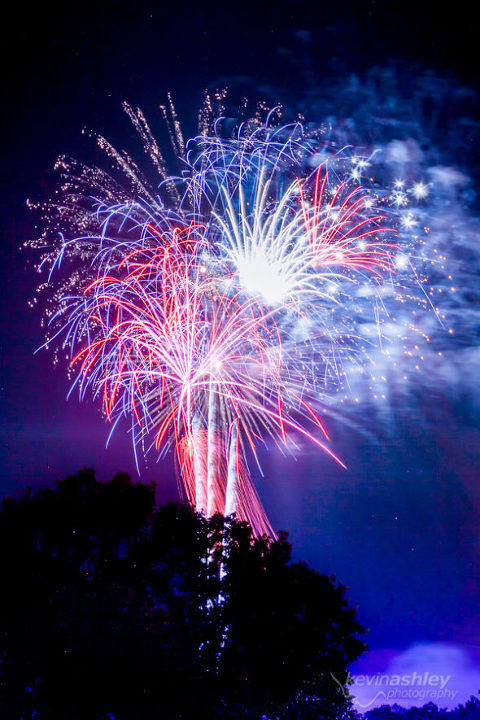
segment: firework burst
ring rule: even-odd
[[[412,266],[412,252],[400,246],[401,234],[395,231],[397,196],[371,182],[368,188],[358,184],[365,161],[356,158],[355,173],[346,172],[348,157],[328,151],[314,134],[307,135],[300,123],[273,127],[271,111],[264,122],[257,117],[239,127],[232,139],[222,139],[208,120],[209,98],[201,116],[202,134],[185,144],[172,106],[170,124],[174,148],[183,156],[184,172],[177,177],[168,175],[165,162],[141,112],[124,107],[142,138],[160,187],[155,193],[133,160],[100,137],[98,143],[120,171],[123,183],[101,170],[61,159],[58,165],[63,177],[62,201],[43,205],[46,231],[40,244],[44,253],[38,266],[49,269],[49,286],[60,276],[47,309],[49,337],[70,348],[74,383],[82,397],[88,392],[102,398],[104,413],[114,427],[123,416],[131,418],[134,446],[153,447],[161,454],[173,447],[183,488],[190,502],[207,514],[233,512],[252,523],[257,534],[272,531],[250,478],[249,462],[257,458],[257,445],[271,439],[283,449],[295,448],[295,438],[304,437],[340,462],[326,444],[327,434],[317,408],[348,381],[348,367],[364,366],[373,347],[386,339],[383,318],[390,315],[387,298],[404,301],[406,283],[399,285],[395,276],[405,257]],[[363,332],[366,325],[377,327],[377,341]]]

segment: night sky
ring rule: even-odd
[[[74,2],[61,8],[14,6],[2,38],[2,169],[0,203],[2,296],[1,319],[1,473],[3,494],[14,493],[29,484],[49,485],[84,466],[93,466],[105,481],[121,470],[136,475],[131,445],[120,429],[105,450],[107,430],[94,401],[80,404],[76,396],[65,399],[70,385],[63,367],[53,368],[48,352],[34,353],[41,343],[40,313],[27,307],[38,281],[29,252],[19,250],[35,233],[35,219],[26,207],[26,199],[46,199],[54,187],[53,163],[61,152],[93,162],[96,151],[81,133],[83,127],[106,134],[118,148],[130,144],[133,132],[121,110],[122,99],[142,107],[155,132],[161,133],[159,106],[171,91],[186,135],[194,133],[196,116],[205,88],[233,86],[257,98],[294,105],[314,96],[317,88],[342,84],[353,72],[362,78],[373,66],[398,68],[403,77],[432,70],[449,77],[451,85],[478,88],[478,37],[464,1],[445,8],[425,2],[421,11],[411,2],[347,2],[165,3],[128,2]],[[295,555],[347,585],[361,620],[370,630],[367,640],[372,650],[359,664],[356,672],[394,671],[399,668],[452,674],[450,687],[459,693],[452,705],[480,689],[480,546],[478,536],[480,509],[479,449],[478,336],[462,341],[463,360],[436,376],[443,380],[394,397],[390,414],[368,410],[368,429],[358,411],[354,425],[331,420],[332,445],[349,468],[345,471],[309,447],[295,460],[268,449],[261,454],[265,477],[257,479],[257,486],[274,528],[289,530]],[[447,113],[437,121],[437,141],[448,165],[474,178],[479,176],[478,149],[461,153],[456,160],[452,144],[456,131]],[[151,456],[142,470],[142,480],[161,480],[159,499],[178,497],[170,457],[158,464]],[[478,101],[470,105],[468,119],[478,140]],[[448,352],[453,356],[461,340],[453,338]],[[473,299],[467,311],[475,317],[479,310]],[[474,219],[479,203],[474,201],[468,211]],[[479,288],[478,266],[470,268]]]

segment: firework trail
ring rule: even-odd
[[[200,510],[210,514],[223,511],[225,494],[221,427],[240,421],[251,444],[256,427],[254,416],[256,412],[274,424],[279,421],[278,411],[264,390],[267,375],[271,387],[280,386],[277,357],[271,351],[270,333],[263,313],[255,312],[255,300],[240,301],[236,294],[220,291],[219,286],[231,284],[228,277],[211,277],[202,273],[198,258],[203,243],[194,236],[200,228],[188,227],[184,230],[174,227],[170,237],[151,247],[132,249],[118,264],[109,260],[103,274],[84,289],[85,301],[68,309],[68,321],[63,325],[68,337],[88,335],[88,343],[72,358],[73,365],[79,364],[78,382],[81,396],[89,389],[103,396],[104,413],[111,422],[124,415],[134,417],[132,431],[138,444],[153,434],[155,448],[165,450],[174,444],[188,498]],[[238,489],[237,515],[243,519],[255,516],[257,530],[268,530],[253,489],[249,486],[246,491]],[[248,484],[248,477],[241,470],[237,460],[238,483]]]
[[[326,444],[327,434],[318,410],[355,383],[357,370],[371,372],[379,353],[389,353],[399,306],[437,311],[424,287],[427,256],[417,257],[419,241],[409,233],[415,221],[402,214],[402,200],[408,191],[422,200],[429,189],[418,181],[414,190],[386,186],[369,176],[361,182],[373,158],[331,147],[318,129],[306,131],[300,122],[281,126],[275,111],[257,112],[225,139],[220,133],[223,94],[208,98],[200,115],[200,134],[185,144],[172,105],[165,113],[173,147],[182,160],[182,171],[172,176],[142,113],[124,105],[141,138],[157,180],[148,180],[128,154],[118,152],[101,136],[97,143],[116,166],[118,176],[61,157],[57,165],[62,177],[61,200],[41,206],[46,230],[37,245],[42,253],[38,269],[48,271],[48,280],[40,289],[53,287],[47,309],[47,343],[70,350],[74,387],[102,398],[104,412],[114,428],[121,417],[130,417],[134,448],[153,446],[161,455],[173,447],[183,489],[189,501],[206,514],[233,512],[252,523],[256,533],[273,532],[251,481],[250,462],[257,460],[257,445],[272,439],[283,451],[293,449],[303,437],[342,463]]]

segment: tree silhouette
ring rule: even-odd
[[[207,520],[185,505],[172,503],[154,510],[154,487],[132,482],[127,475],[118,475],[109,483],[98,483],[93,470],[85,470],[58,483],[57,489],[29,492],[21,499],[4,499],[0,520],[0,558],[4,588],[0,596],[1,670],[1,717],[74,720],[139,720],[179,718],[346,718],[350,706],[330,674],[345,684],[348,666],[365,648],[359,637],[363,631],[346,599],[344,586],[301,563],[291,563],[291,548],[284,533],[278,539],[254,538],[249,525],[219,515]]]

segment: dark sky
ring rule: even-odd
[[[466,1],[450,4],[376,1],[219,3],[151,2],[74,2],[61,6],[13,4],[11,20],[4,22],[1,53],[3,107],[1,144],[2,164],[0,203],[2,296],[1,319],[1,467],[3,492],[11,493],[27,484],[51,483],[85,465],[94,466],[103,480],[120,470],[135,473],[129,440],[119,431],[105,451],[106,429],[95,404],[66,400],[69,384],[62,368],[53,369],[47,354],[33,355],[42,340],[38,314],[26,307],[38,281],[20,245],[35,234],[33,217],[25,208],[26,198],[45,198],[53,188],[52,165],[61,151],[90,160],[81,132],[83,126],[104,133],[119,147],[132,139],[119,105],[124,98],[142,107],[157,129],[160,125],[157,107],[171,91],[187,134],[193,131],[204,88],[240,84],[271,100],[286,99],[291,103],[330,79],[365,73],[373,65],[401,64],[406,75],[422,67],[457,74],[458,82],[477,86],[478,39]],[[425,390],[417,403],[426,406],[427,423],[414,423],[407,406],[395,419],[396,432],[364,435],[333,424],[333,440],[350,470],[341,473],[331,462],[307,450],[300,460],[283,460],[273,452],[264,456],[265,479],[258,486],[274,527],[290,530],[296,555],[347,583],[364,623],[371,629],[369,643],[379,654],[370,669],[384,669],[392,661],[388,649],[401,653],[412,647],[431,648],[438,662],[454,648],[461,648],[463,662],[473,669],[480,644],[480,553],[478,527],[480,509],[478,407],[465,390],[432,399]],[[162,478],[162,497],[177,496],[169,460],[157,466],[151,458],[143,479]]]

